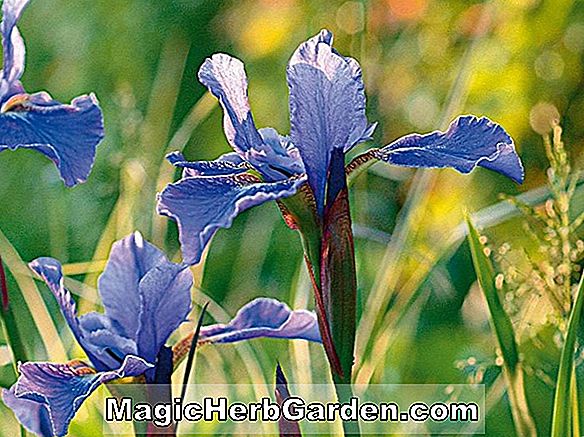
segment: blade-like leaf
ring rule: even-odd
[[[576,390],[576,378],[573,379],[574,365],[574,357],[578,330],[580,325],[581,316],[584,308],[584,275],[582,275],[578,287],[574,304],[570,316],[564,344],[560,360],[560,365],[557,378],[554,405],[552,424],[552,437],[565,437],[570,436],[572,406],[571,399],[571,390]]]
[[[495,274],[490,260],[485,254],[483,245],[481,244],[479,234],[467,215],[466,221],[469,229],[468,238],[473,262],[478,280],[487,302],[491,318],[492,326],[498,341],[506,366],[513,372],[516,368],[519,361],[517,347],[514,336],[513,326],[507,314],[504,309],[495,285]]]
[[[477,278],[487,302],[491,324],[504,360],[503,369],[507,380],[509,400],[517,435],[521,437],[525,436],[536,437],[537,431],[533,420],[530,414],[525,393],[524,380],[512,323],[501,302],[495,282],[495,273],[491,262],[484,250],[479,234],[468,215],[465,216],[468,228],[468,240]]]

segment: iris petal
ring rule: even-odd
[[[138,357],[132,356],[127,356],[119,368],[111,371],[94,373],[87,367],[81,368],[77,365],[40,362],[31,362],[22,364],[18,367],[21,374],[11,391],[17,401],[23,400],[36,403],[40,406],[38,415],[25,417],[31,430],[41,430],[46,431],[46,422],[47,412],[52,433],[42,435],[53,435],[62,436],[66,434],[70,422],[85,399],[102,384],[120,378],[141,375],[154,366]],[[20,420],[23,415],[22,408],[26,404],[15,402],[12,397],[3,395],[15,406],[14,410]],[[38,417],[41,422],[36,424],[32,422]]]
[[[175,329],[185,320],[191,308],[191,298],[190,291],[193,281],[192,274],[186,265],[181,265],[165,262],[152,269],[144,276],[140,282],[141,309],[139,315],[139,326],[136,339],[139,355],[152,363],[156,358],[160,350]]]
[[[103,137],[103,116],[94,95],[81,96],[73,100],[70,105],[65,105],[53,100],[45,92],[29,96],[24,94],[15,107],[6,107],[11,101],[5,102],[0,117],[0,151],[27,148],[39,151],[53,161],[59,170],[61,177],[67,186],[73,186],[86,180],[94,163],[96,148]]]
[[[384,147],[374,154],[377,158],[394,165],[414,167],[432,167],[436,168],[451,167],[463,173],[468,173],[478,166],[493,170],[506,176],[519,183],[523,182],[524,174],[523,167],[515,149],[513,140],[502,127],[485,117],[479,118],[472,116],[462,116],[453,121],[446,132],[438,131],[424,135],[416,134],[407,135]]]
[[[359,64],[354,59],[342,57],[332,47],[332,34],[324,29],[316,36],[301,44],[292,57],[287,68],[287,78],[290,91],[290,118],[292,143],[298,148],[306,169],[310,185],[315,195],[319,211],[322,215],[324,206],[326,178],[332,150],[336,148],[347,151],[357,143],[369,139],[375,126],[368,124],[365,112],[366,102]]]
[[[18,420],[28,431],[44,437],[51,437],[54,435],[48,410],[46,406],[38,402],[21,398],[17,398],[14,394],[12,387],[10,390],[2,389],[2,399],[6,406],[10,408]]]
[[[163,262],[169,263],[163,252],[145,240],[138,231],[131,235],[113,244],[106,266],[98,281],[98,288],[107,316],[121,327],[122,333],[126,336],[135,340],[139,324],[138,315],[141,310],[142,300],[140,292],[140,282],[149,271]]]
[[[177,221],[184,262],[191,264],[195,264],[199,262],[205,247],[218,229],[230,227],[235,217],[244,210],[271,200],[275,200],[293,195],[304,182],[305,177],[295,177],[282,181],[267,183],[260,182],[255,178],[250,178],[248,174],[234,176],[198,177],[188,177],[166,187],[163,192],[159,194],[157,209],[160,214],[170,217]]]
[[[316,315],[312,312],[305,310],[292,310],[285,304],[274,299],[266,298],[257,298],[240,309],[232,321],[227,324],[208,325],[202,328],[199,337],[201,342],[230,343],[264,337],[291,339],[303,339],[315,342],[321,341]]]
[[[0,32],[2,36],[3,54],[3,65],[2,72],[0,76],[0,105],[13,95],[22,92],[23,90],[19,80],[24,71],[25,53],[25,48],[24,43],[16,25],[21,15],[29,0],[4,0],[2,7],[3,17],[0,27]]]
[[[219,53],[206,60],[199,70],[199,79],[219,101],[224,111],[224,128],[226,136],[232,147],[247,161],[252,165],[269,181],[281,180],[292,174],[298,174],[299,163],[296,158],[281,152],[279,143],[274,149],[274,144],[264,139],[256,127],[253,118],[247,96],[247,78],[243,63],[239,60],[228,55]]]
[[[210,176],[229,175],[241,173],[248,171],[249,169],[244,160],[235,153],[230,153],[222,156],[216,160],[210,161],[187,161],[180,152],[172,152],[166,157],[169,162],[175,166],[183,169],[183,177],[196,176]]]
[[[99,370],[107,370],[117,366],[119,364],[110,357],[105,362],[99,347],[91,343],[81,325],[77,315],[76,305],[69,291],[64,287],[62,269],[61,264],[55,259],[42,257],[35,260],[29,264],[30,268],[42,278],[55,297],[68,324],[78,342],[82,347],[95,367]]]

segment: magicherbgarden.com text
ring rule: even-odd
[[[478,404],[472,402],[466,403],[461,402],[435,403],[414,402],[403,410],[395,402],[362,402],[355,396],[348,403],[328,402],[306,402],[303,398],[293,396],[288,398],[279,404],[267,397],[262,398],[260,402],[245,403],[241,402],[231,402],[225,397],[204,397],[201,402],[182,403],[180,398],[176,398],[170,403],[151,404],[143,402],[136,402],[131,398],[105,398],[104,418],[108,422],[150,422],[159,427],[166,427],[177,422],[209,422],[213,421],[226,422],[276,422],[282,419],[289,421],[324,422],[332,422],[339,419],[343,421],[382,422],[423,422],[427,421],[440,422],[450,421],[465,422],[478,422],[481,418],[481,412]]]

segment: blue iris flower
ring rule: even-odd
[[[2,8],[3,18],[0,26],[3,48],[3,67],[0,76],[0,151],[24,148],[36,150],[48,157],[57,167],[66,186],[73,186],[86,180],[94,163],[96,148],[104,136],[103,117],[96,98],[93,94],[77,97],[69,104],[61,104],[45,92],[27,94],[20,81],[25,66],[25,48],[23,40],[16,25],[29,0],[4,0]]]
[[[332,34],[324,29],[316,36],[301,44],[291,57],[287,70],[291,127],[289,136],[280,135],[272,128],[256,129],[247,96],[247,79],[242,61],[225,54],[215,54],[204,62],[199,71],[199,79],[219,101],[224,111],[224,132],[235,153],[229,153],[214,161],[189,162],[177,151],[168,156],[169,162],[183,169],[183,176],[178,182],[167,186],[159,195],[158,212],[177,220],[184,261],[190,264],[199,262],[204,249],[218,228],[228,228],[240,212],[270,200],[282,199],[295,195],[307,182],[318,223],[323,221],[327,199],[332,201],[345,184],[345,154],[358,144],[370,140],[375,128],[366,118],[366,101],[360,66],[356,60],[341,55],[332,46]],[[523,181],[523,169],[512,139],[503,128],[485,117],[461,116],[452,122],[447,131],[408,135],[380,149],[372,149],[354,164],[374,159],[396,165],[414,167],[450,167],[467,174],[477,166],[494,170],[518,182]]]
[[[139,233],[135,233],[113,245],[107,265],[99,279],[98,286],[105,313],[92,312],[78,317],[75,303],[65,285],[60,263],[52,258],[39,258],[30,264],[31,269],[42,278],[59,303],[63,314],[76,339],[88,357],[91,366],[78,359],[65,364],[43,362],[27,362],[19,365],[20,378],[10,389],[3,391],[3,400],[14,412],[19,421],[30,431],[42,436],[65,436],[70,423],[83,401],[101,385],[120,378],[144,375],[146,383],[159,383],[160,372],[172,373],[172,353],[165,344],[170,336],[186,318],[191,309],[192,275],[187,265],[171,263],[160,250],[143,239]],[[259,298],[242,308],[230,323],[213,325],[203,327],[199,339],[200,343],[228,343],[262,337],[304,339],[319,342],[320,337],[315,314],[305,310],[293,311],[284,304],[272,299]]]

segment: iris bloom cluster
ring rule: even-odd
[[[160,250],[135,233],[114,244],[98,286],[104,310],[78,316],[75,303],[65,286],[60,262],[51,258],[38,258],[29,267],[42,278],[58,302],[65,319],[87,359],[60,364],[44,362],[20,363],[18,381],[3,393],[3,399],[26,429],[43,436],[66,435],[70,422],[85,399],[102,384],[131,377],[147,384],[167,383],[188,342],[179,342],[173,350],[166,344],[172,334],[185,321],[191,310],[192,275],[188,267],[199,262],[207,245],[219,228],[229,228],[238,213],[271,200],[277,201],[286,223],[300,233],[316,301],[316,314],[305,310],[292,311],[287,305],[272,299],[256,299],[241,309],[230,323],[204,326],[197,340],[201,343],[230,343],[262,337],[306,340],[323,343],[340,397],[351,395],[337,387],[350,382],[354,346],[357,285],[347,175],[375,160],[402,166],[430,168],[450,167],[467,174],[477,166],[493,170],[521,183],[524,171],[511,138],[502,127],[484,117],[464,116],[455,119],[446,131],[408,135],[380,148],[370,148],[347,164],[346,155],[358,144],[371,140],[376,126],[367,120],[364,86],[358,61],[340,54],[332,47],[332,34],[325,30],[298,46],[287,67],[291,127],[289,135],[282,135],[272,128],[256,128],[247,96],[247,79],[242,61],[225,54],[215,54],[203,63],[198,77],[224,108],[224,132],[234,151],[211,161],[188,162],[179,151],[168,155],[169,162],[182,169],[182,179],[166,187],[158,196],[158,212],[177,221],[184,262],[171,263]],[[96,148],[103,136],[102,115],[94,95],[76,97],[69,106],[55,101],[46,93],[26,94],[20,82],[24,69],[24,44],[16,25],[29,0],[4,0],[1,29],[4,59],[0,85],[0,150],[31,148],[44,154],[56,164],[66,185],[71,186],[86,180],[93,164]]]
[[[183,169],[182,179],[167,186],[159,196],[158,212],[177,220],[184,261],[191,264],[199,262],[205,247],[218,229],[229,227],[237,215],[247,209],[271,200],[277,201],[289,226],[300,231],[313,284],[322,338],[334,375],[349,383],[353,357],[355,327],[356,283],[353,239],[347,189],[347,175],[368,162],[376,160],[395,165],[422,168],[453,168],[465,174],[479,166],[498,172],[517,182],[523,181],[523,169],[511,138],[502,127],[485,117],[462,116],[453,121],[446,131],[407,135],[383,147],[370,149],[346,165],[344,156],[358,144],[370,140],[376,128],[366,118],[366,99],[360,66],[356,60],[339,54],[332,46],[333,38],[331,32],[325,30],[300,45],[291,57],[287,69],[290,115],[290,133],[287,137],[270,128],[258,129],[254,122],[247,95],[247,78],[242,61],[225,54],[215,54],[204,62],[199,72],[199,79],[219,101],[224,111],[224,132],[235,153],[228,153],[213,161],[188,162],[178,151],[169,155],[169,162]]]
[[[122,378],[143,376],[145,384],[168,384],[173,370],[173,353],[166,343],[171,334],[185,321],[191,309],[191,290],[193,279],[187,265],[171,263],[158,248],[143,239],[140,233],[134,233],[113,245],[106,267],[98,282],[99,291],[105,313],[92,312],[78,317],[75,303],[65,286],[60,262],[51,258],[40,258],[30,263],[30,268],[41,277],[55,297],[76,340],[85,353],[88,361],[76,360],[67,363],[31,362],[20,364],[18,381],[8,390],[3,390],[3,399],[26,428],[42,436],[65,435],[70,422],[85,399],[101,385]],[[309,340],[319,342],[320,338],[315,315],[307,310],[293,311],[278,301],[264,298],[253,301],[241,309],[231,323],[206,326],[201,329],[199,343],[230,343],[262,337]]]

